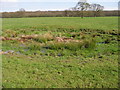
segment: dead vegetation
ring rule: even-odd
[[[12,50],[4,51],[0,50],[0,55],[12,54],[15,52]]]
[[[58,42],[81,42],[81,40],[74,40],[73,38],[61,37],[57,37],[54,39]]]
[[[32,39],[38,37],[38,35],[23,35],[19,38],[24,39]]]
[[[38,36],[39,35],[23,35],[19,37],[5,37],[1,36],[0,39],[0,40],[4,41],[11,40],[16,40],[22,42],[26,42],[26,41],[34,38]]]
[[[0,40],[4,41],[11,40],[16,40],[22,42],[26,42],[28,40],[32,40],[32,39],[36,41],[49,41],[54,40],[58,42],[79,42],[82,40],[74,40],[74,39],[72,36],[71,38],[65,37],[55,37],[51,34],[47,33],[43,35],[23,35],[19,37],[5,37],[1,36],[0,39]]]

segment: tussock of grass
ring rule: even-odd
[[[42,44],[34,42],[30,42],[30,45],[29,43],[25,49],[27,49],[31,51],[34,50],[32,51],[40,50],[42,46]]]
[[[92,40],[85,40],[77,42],[72,42],[74,41],[68,42],[61,42],[53,41],[47,44],[47,47],[50,49],[56,49],[54,50],[63,49],[76,50],[80,50],[82,48],[94,48],[96,44],[94,40],[90,39]]]
[[[32,39],[34,40],[41,43],[46,43],[48,41],[53,40],[53,35],[49,33],[45,33],[47,34],[39,35],[36,37]]]
[[[96,41],[93,39],[85,39],[83,45],[86,49],[87,48],[91,49],[95,47],[96,45]]]
[[[7,30],[1,34],[3,34],[3,36],[8,37],[17,37],[18,35],[19,34],[15,31],[11,30]]]

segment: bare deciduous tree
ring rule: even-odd
[[[25,9],[24,8],[20,8],[19,11],[20,12],[25,12]]]
[[[19,11],[15,12],[19,14],[19,17],[24,17],[25,13],[25,9],[24,8],[20,8],[22,9],[19,9]]]
[[[92,4],[91,3],[90,8],[94,13],[95,18],[99,12],[102,11],[103,11],[104,7],[105,6],[101,6],[100,4]]]
[[[81,11],[81,18],[85,17],[84,16],[84,11],[90,11],[90,10],[94,12],[94,16],[97,16],[98,13],[104,9],[104,6],[102,6],[99,4],[90,4],[85,1],[87,0],[80,0],[76,5],[76,6],[70,9],[73,11]]]
[[[85,11],[89,10],[90,6],[90,4],[85,1],[87,0],[80,0],[77,4],[73,9],[79,11],[81,11],[81,18],[85,17],[84,16],[84,11]]]

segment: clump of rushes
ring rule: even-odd
[[[96,46],[96,42],[95,39],[91,38],[89,39],[85,39],[83,43],[83,47],[86,48],[92,49],[93,48]]]
[[[17,32],[11,30],[7,30],[1,34],[3,34],[3,36],[8,37],[17,37],[18,36]]]
[[[56,50],[60,49],[64,49],[65,45],[65,43],[63,42],[51,41],[53,42],[49,42],[47,45],[47,47],[49,47],[51,49],[55,49]]]
[[[83,42],[67,42],[69,43],[65,43],[65,49],[73,50],[77,50],[81,49],[82,45],[83,47]]]
[[[29,46],[28,45],[28,50],[40,50],[41,49],[40,45],[36,45],[32,44]]]
[[[50,33],[45,33],[47,34],[38,35],[37,37],[33,38],[33,40],[41,43],[46,43],[48,41],[53,40],[53,35]]]
[[[82,48],[87,48],[91,49],[95,47],[96,43],[95,44],[95,40],[91,39],[86,40],[88,39],[83,40],[78,42],[58,42],[54,41],[47,43],[46,47],[48,48],[46,49],[52,49],[56,50],[61,49],[68,49],[73,51],[80,50]]]

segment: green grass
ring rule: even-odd
[[[62,30],[69,29],[74,29],[72,30],[81,29],[91,29],[95,30],[93,29],[108,30],[118,30],[118,18],[116,17],[101,17],[97,18],[93,17],[87,17],[83,19],[82,19],[78,17],[41,17],[39,18],[4,18],[3,21],[3,30],[9,29],[12,30],[10,29],[18,30],[16,29],[21,29],[21,31],[25,29],[29,29],[31,30],[26,30],[25,32],[32,30],[37,33],[36,29],[37,31],[42,30],[46,31],[47,30],[49,31],[54,30],[52,31],[59,29],[57,30],[61,32]]]
[[[98,58],[94,59],[95,58],[90,58],[76,57],[45,57],[35,56],[33,59],[33,56],[15,55],[6,55],[8,56],[3,56],[3,86],[9,88],[31,88],[29,87],[36,88],[41,88],[39,87],[46,88],[67,88],[65,87],[72,88],[115,88],[117,87],[118,79],[117,61],[117,57],[115,55],[111,56],[104,56],[102,59]]]
[[[3,31],[2,36],[10,38],[21,38],[22,35],[33,35],[37,34],[38,36],[31,39],[24,41],[26,42],[21,42],[17,40],[6,40],[2,42],[2,49],[5,53],[11,50],[15,53],[7,53],[6,55],[2,55],[2,61],[3,78],[2,83],[4,88],[118,88],[118,38],[117,34],[118,30],[118,22],[117,17],[87,17],[83,19],[79,17],[42,17],[38,18],[3,18]],[[71,42],[66,43],[61,41],[56,41],[56,37],[64,38],[63,37],[68,39],[72,37]],[[77,40],[81,42],[73,42]]]

